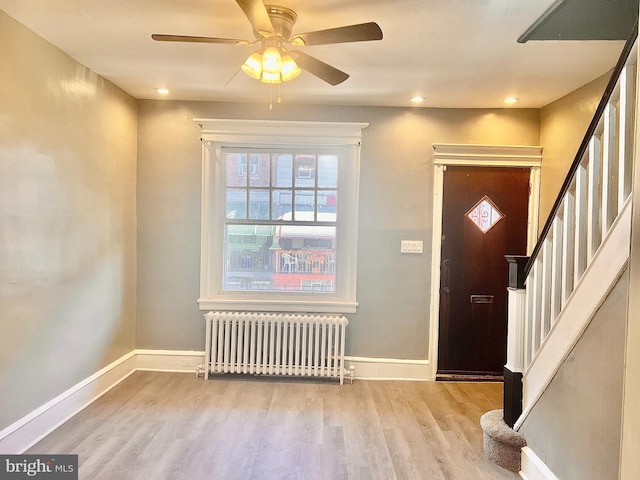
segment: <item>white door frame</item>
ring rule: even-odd
[[[429,360],[430,372],[429,379],[435,380],[437,370],[439,329],[440,270],[441,256],[443,192],[443,175],[447,166],[506,167],[530,167],[530,185],[528,211],[527,253],[531,252],[537,240],[539,208],[540,172],[542,161],[542,146],[514,146],[459,144],[433,144],[434,152],[434,192],[432,238],[431,253],[432,253],[430,319],[429,332]]]

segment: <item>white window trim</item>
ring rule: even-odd
[[[362,131],[369,123],[270,121],[248,120],[210,119],[197,118],[193,120],[201,126],[202,157],[201,268],[199,308],[205,310],[272,311],[294,312],[355,313],[357,307],[356,294],[360,149]],[[344,175],[339,176],[339,206],[337,250],[336,293],[327,295],[296,293],[223,292],[221,286],[221,270],[223,233],[217,228],[218,216],[222,211],[220,207],[220,196],[216,189],[221,173],[222,147],[310,146],[337,146],[350,157],[345,167]]]

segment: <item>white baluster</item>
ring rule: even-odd
[[[617,194],[616,183],[617,179],[616,170],[616,153],[618,133],[617,130],[617,112],[614,104],[608,103],[605,109],[603,119],[602,154],[602,195],[601,219],[600,222],[601,226],[600,239],[604,239],[617,214]]]
[[[575,199],[575,230],[574,238],[575,242],[574,253],[574,288],[579,281],[586,268],[587,256],[587,201],[586,168],[582,162],[578,167],[575,176],[575,184],[576,188]]]
[[[562,306],[563,308],[573,290],[574,284],[575,233],[575,194],[569,189],[563,200],[563,230],[562,235],[563,239],[562,246]]]
[[[634,140],[634,118],[636,79],[636,63],[625,67],[622,72],[619,81],[620,92],[619,111],[619,129],[620,133],[619,137],[618,156],[618,212],[620,212],[626,201],[631,191],[633,150]]]
[[[589,142],[588,155],[588,172],[587,215],[587,265],[588,265],[600,244],[601,233],[600,222],[600,209],[602,205],[600,195],[601,169],[602,164],[601,147],[601,142],[599,138],[594,135]]]
[[[550,315],[551,327],[554,323],[562,308],[562,285],[563,281],[562,260],[564,222],[563,204],[559,213],[554,220],[552,228],[552,234],[553,242],[551,254],[551,279]]]

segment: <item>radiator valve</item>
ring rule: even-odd
[[[350,365],[347,374],[349,378],[350,382],[350,384],[352,384],[354,379],[354,373],[355,367],[354,365]]]

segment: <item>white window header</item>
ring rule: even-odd
[[[327,122],[269,121],[257,120],[211,119],[196,118],[193,120],[201,126],[201,137],[204,141],[228,144],[240,144],[244,145],[253,144],[267,144],[296,145],[301,144],[324,145],[359,145],[362,135],[362,129],[368,127],[369,123]]]

